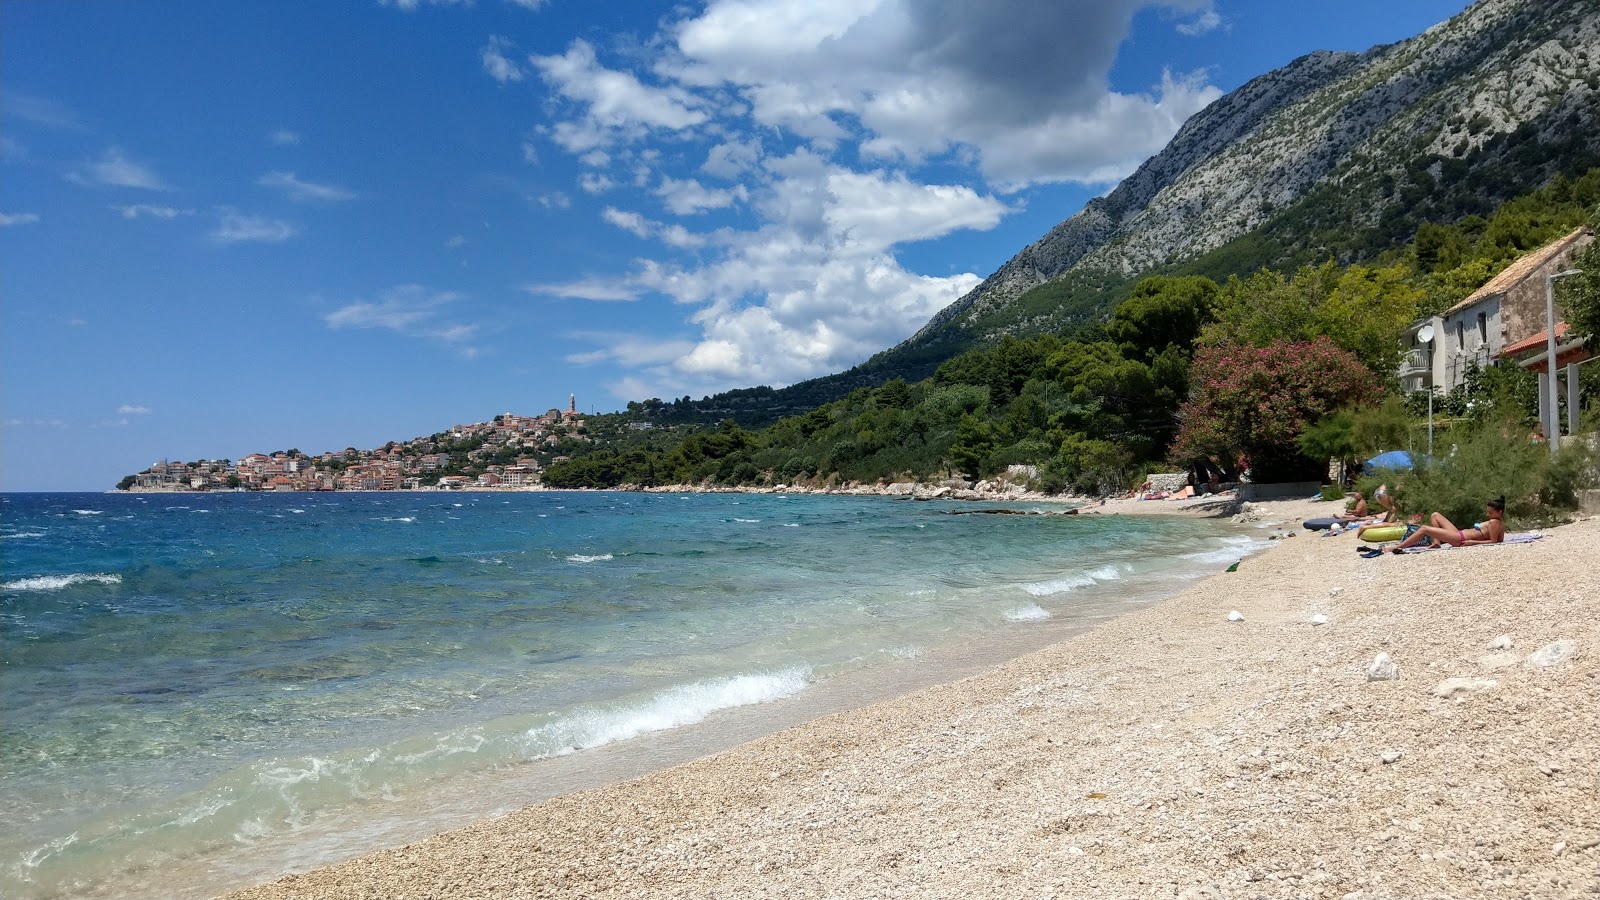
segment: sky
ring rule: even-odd
[[[779,386],[845,369],[906,338],[1017,252],[1159,151],[1188,117],[1227,92],[1314,49],[1360,50],[1413,35],[1461,11],[1465,0],[1307,4],[1265,0],[704,0],[675,3],[549,0],[0,0],[0,490],[102,490],[161,459],[237,458],[252,452],[369,448],[508,413],[537,414],[576,398],[585,413],[760,384]]]

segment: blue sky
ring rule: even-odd
[[[366,448],[506,412],[539,413],[575,394],[583,411],[759,384],[781,385],[846,368],[903,339],[1023,247],[1158,151],[1189,115],[1248,80],[1315,49],[1359,50],[1412,35],[1462,10],[1463,0],[1294,4],[1261,0],[941,0],[714,0],[682,4],[552,0],[84,0],[6,0],[0,13],[0,489],[98,491],[160,459],[235,458],[256,450]]]

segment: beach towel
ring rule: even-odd
[[[1504,538],[1503,543],[1530,543],[1542,539],[1543,534],[1538,532],[1509,534]]]

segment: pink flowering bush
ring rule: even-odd
[[[1315,472],[1320,464],[1306,459],[1295,443],[1305,428],[1344,407],[1375,401],[1382,395],[1377,378],[1351,353],[1340,348],[1324,335],[1305,342],[1277,341],[1261,347],[1232,344],[1198,349],[1191,369],[1191,396],[1178,412],[1182,424],[1170,451],[1173,459],[1182,463],[1211,458],[1230,468],[1243,455],[1258,481]]]

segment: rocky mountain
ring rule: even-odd
[[[1592,0],[1482,0],[1452,19],[1408,40],[1358,54],[1317,52],[1255,79],[1194,116],[1162,151],[1115,188],[1024,249],[968,294],[941,312],[912,338],[874,362],[894,368],[896,358],[924,358],[936,344],[971,345],[1000,335],[1070,325],[1049,302],[1026,302],[1028,294],[1054,282],[1075,280],[1091,293],[1141,274],[1183,266],[1257,231],[1274,247],[1352,258],[1407,240],[1422,221],[1444,221],[1485,210],[1562,172],[1580,172],[1600,159],[1600,4]],[[1380,236],[1352,249],[1336,238],[1375,229]],[[1272,264],[1278,259],[1245,256],[1236,269]],[[1079,318],[1107,309],[1092,303],[1068,311]]]

